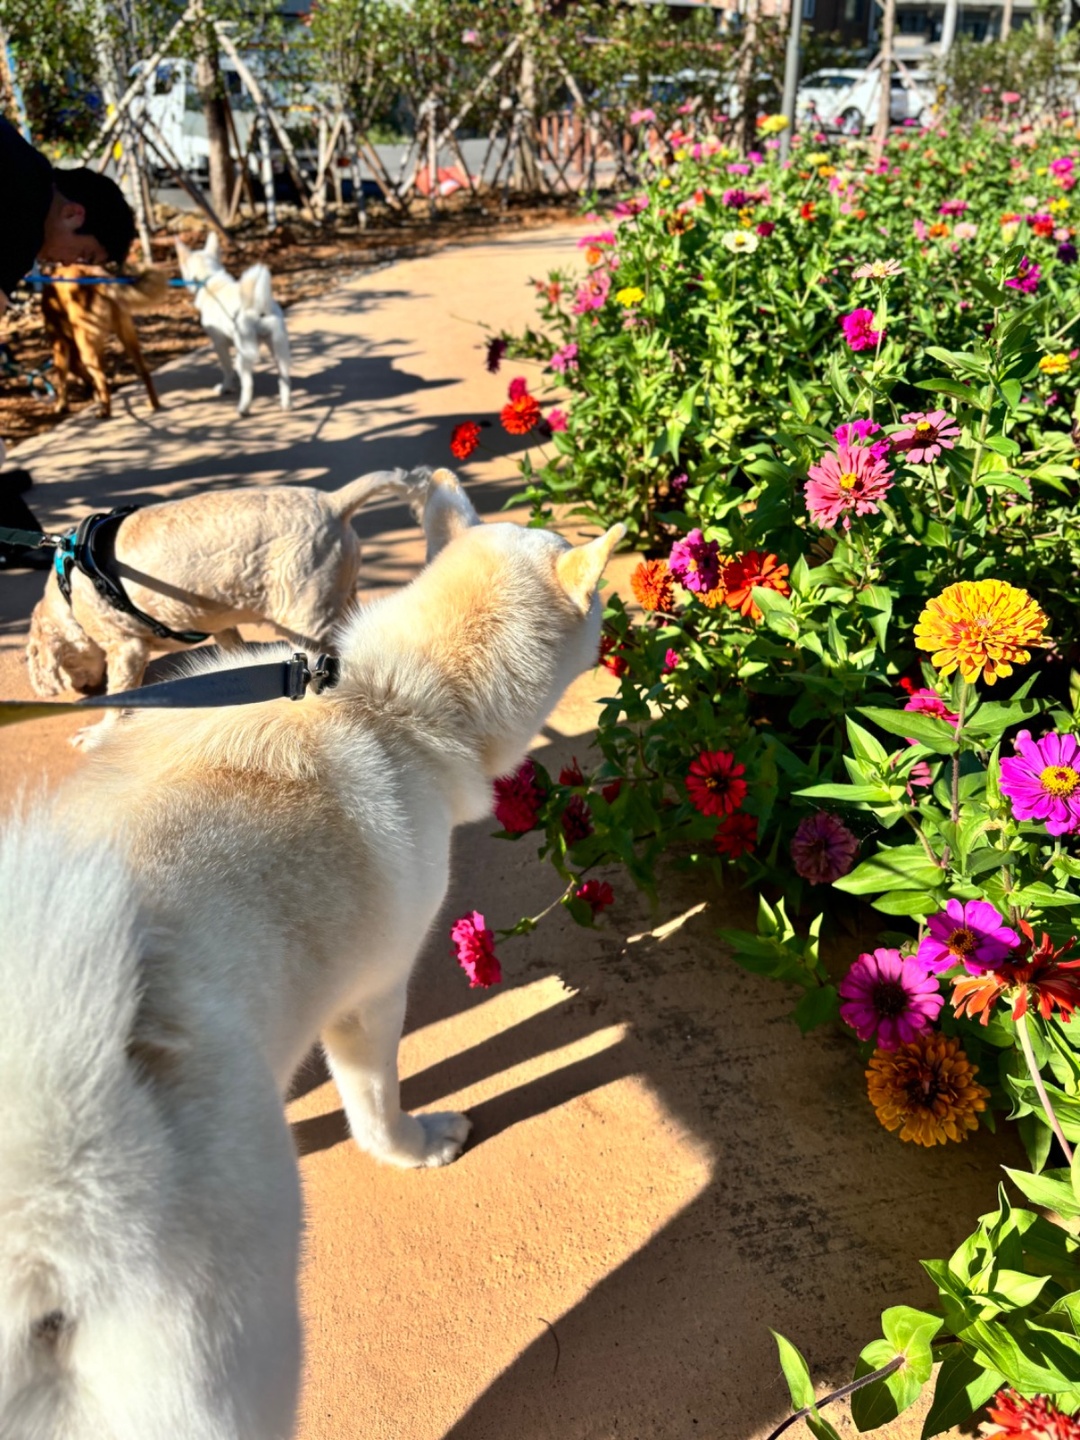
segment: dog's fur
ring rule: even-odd
[[[176,250],[183,280],[200,282],[192,294],[202,325],[215,349],[224,377],[213,393],[220,395],[239,390],[238,415],[247,415],[252,404],[254,373],[262,340],[273,355],[278,374],[279,398],[282,410],[291,408],[290,349],[281,306],[273,299],[271,275],[265,264],[248,267],[237,282],[225,269],[221,258],[219,236],[212,230],[202,251],[194,251],[177,239]]]
[[[238,624],[268,621],[294,642],[322,648],[354,597],[360,572],[361,545],[349,519],[371,496],[403,490],[405,470],[372,472],[329,494],[305,487],[279,486],[210,492],[139,508],[121,523],[115,545],[116,571],[135,606],[173,630],[210,632],[225,649],[241,644]],[[183,650],[182,643],[159,638],[135,617],[113,607],[76,568],[71,573],[71,605],[63,597],[55,573],[50,574],[43,597],[32,612],[27,653],[30,680],[36,694],[48,698],[66,689],[93,690],[106,675],[109,694],[139,686],[152,651]]]
[[[493,778],[512,769],[572,678],[596,661],[601,615],[596,586],[622,526],[578,549],[547,531],[480,522],[453,476],[437,471],[425,510],[446,543],[412,585],[356,614],[340,631],[341,682],[317,697],[209,712],[140,714],[111,735],[81,775],[7,837],[0,867],[0,1311],[0,1433],[24,1440],[285,1440],[292,1432],[300,1356],[295,1277],[300,1226],[297,1177],[280,1100],[297,1065],[320,1034],[356,1142],[375,1157],[400,1167],[443,1166],[459,1154],[470,1126],[462,1114],[401,1112],[396,1061],[410,969],[446,893],[452,827],[490,814]]]
[[[165,293],[165,279],[159,272],[149,271],[129,285],[45,285],[41,297],[42,315],[47,334],[52,344],[57,413],[66,413],[69,403],[69,379],[72,373],[81,374],[93,388],[102,419],[111,415],[111,394],[105,367],[105,353],[110,335],[118,338],[146,388],[151,407],[158,410],[160,405],[153,379],[144,361],[131,309],[158,302]],[[102,275],[101,271],[83,264],[56,267],[55,276],[74,278]]]

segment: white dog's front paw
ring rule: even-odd
[[[419,1163],[429,1167],[443,1166],[455,1160],[460,1154],[472,1128],[472,1123],[466,1114],[455,1112],[440,1112],[416,1116],[423,1129],[426,1143],[423,1157]]]

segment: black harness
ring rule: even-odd
[[[54,554],[54,566],[60,590],[71,606],[71,571],[76,568],[89,578],[99,595],[119,611],[130,615],[148,628],[159,638],[190,645],[198,644],[210,637],[207,633],[191,631],[177,632],[147,614],[133,604],[118,576],[113,573],[116,534],[124,518],[139,507],[129,506],[106,512],[94,513],[82,520],[77,528],[64,536]]]

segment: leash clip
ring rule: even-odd
[[[337,684],[340,677],[340,660],[325,653],[318,656],[313,667],[309,667],[307,654],[297,651],[286,664],[286,696],[291,700],[301,700],[309,688],[317,695]]]

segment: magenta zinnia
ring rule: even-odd
[[[535,765],[531,758],[527,758],[512,776],[498,778],[494,782],[494,814],[504,831],[511,834],[525,833],[536,826],[538,812],[544,797],[538,785]]]
[[[494,952],[494,936],[492,931],[486,927],[485,918],[481,913],[473,911],[457,920],[451,928],[451,941],[455,951],[458,964],[463,968],[469,978],[471,988],[485,988],[499,982],[502,977],[500,962]]]
[[[854,310],[841,318],[840,322],[849,348],[856,352],[874,348],[880,340],[884,332],[873,330],[874,312],[868,308],[862,307]]]
[[[610,884],[606,882],[590,879],[578,886],[574,893],[576,899],[581,901],[588,905],[594,917],[604,909],[612,905],[615,899],[613,890]]]
[[[1027,730],[1019,732],[1014,742],[1017,755],[1001,760],[1001,790],[1012,802],[1014,818],[1018,819],[1045,822],[1048,833],[1056,836],[1080,829],[1080,742],[1076,735],[1052,733],[1035,742]]]
[[[850,871],[859,847],[858,839],[839,818],[824,810],[805,817],[799,824],[791,843],[791,854],[796,873],[812,884],[832,883]]]
[[[927,923],[929,934],[920,942],[915,959],[928,971],[939,973],[961,963],[974,976],[996,968],[1021,944],[1021,937],[1004,923],[1004,917],[988,902],[977,900],[965,902],[950,898],[944,911],[930,917]]]
[[[687,775],[686,786],[690,800],[701,813],[708,815],[725,815],[739,809],[749,787],[743,778],[745,767],[736,761],[733,753],[722,751],[703,751],[690,765]]]
[[[883,1050],[893,1050],[931,1028],[944,1003],[937,980],[912,958],[902,956],[897,949],[880,948],[859,956],[838,988],[843,1002],[839,1014],[863,1041],[873,1040]]]
[[[671,573],[677,581],[687,589],[699,594],[714,590],[720,581],[719,547],[717,541],[706,541],[700,529],[692,529],[686,537],[673,545],[668,564]]]
[[[907,427],[891,435],[891,443],[894,450],[905,452],[908,461],[915,464],[932,463],[944,449],[952,449],[961,431],[944,409],[931,412],[913,412],[902,415]]]
[[[892,486],[892,472],[881,457],[874,454],[875,447],[841,445],[836,452],[827,452],[818,463],[809,467],[809,478],[805,487],[806,503],[812,519],[823,528],[833,528],[841,519],[845,530],[851,527],[850,511],[860,515],[878,513],[878,502]]]

